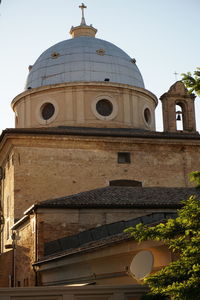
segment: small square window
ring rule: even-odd
[[[118,152],[118,163],[123,163],[121,164],[126,163],[131,163],[131,156],[130,152]]]

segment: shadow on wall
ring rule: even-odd
[[[12,277],[12,273],[13,257],[13,250],[10,250],[6,252],[0,254],[0,287],[6,287],[11,286]],[[1,267],[4,266],[3,268]]]

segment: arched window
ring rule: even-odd
[[[183,130],[183,114],[182,109],[180,105],[176,105],[176,130]]]
[[[186,130],[186,113],[185,104],[183,102],[177,101],[176,104],[175,108],[176,110],[176,130],[180,131],[185,130]]]

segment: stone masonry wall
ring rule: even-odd
[[[37,215],[31,215],[29,220],[18,228],[16,238],[16,251],[15,255],[16,259],[16,286],[34,286],[36,278],[32,265],[36,260],[44,258],[44,243],[75,234],[76,234],[82,231],[102,225],[122,220],[126,220],[154,212],[153,210],[127,209],[53,209],[37,209]],[[35,220],[37,220],[37,224],[35,224]],[[37,254],[35,251],[37,247]],[[158,212],[163,210],[157,210]]]
[[[13,272],[12,268],[13,256],[13,251],[11,250],[8,251],[0,254],[0,288],[3,287],[8,287],[10,284],[11,286],[11,277]]]
[[[95,137],[87,137],[47,135],[43,136],[19,135],[10,139],[10,149],[12,149],[12,163],[9,168],[5,165],[8,170],[5,178],[2,182],[2,190],[4,202],[4,206],[6,210],[5,194],[8,192],[12,194],[9,213],[13,221],[22,217],[25,210],[35,203],[40,201],[64,196],[101,187],[107,186],[110,180],[121,179],[128,179],[141,181],[144,186],[153,186],[180,187],[189,186],[188,173],[192,171],[200,169],[199,141],[158,139]],[[17,240],[16,257],[17,257],[16,284],[21,286],[34,284],[35,276],[31,265],[36,259],[37,253],[39,257],[43,256],[45,242],[53,240],[101,225],[128,218],[136,217],[149,212],[129,211],[78,210],[74,211],[69,210],[56,213],[39,214],[37,223],[38,229],[38,253],[35,252],[36,233],[33,228],[33,219],[21,229]],[[131,158],[131,163],[118,163],[118,152],[130,152]],[[4,151],[1,151],[0,162],[4,161],[9,150],[5,147]],[[6,240],[6,225],[5,227],[4,244]]]
[[[24,210],[31,206],[35,202],[64,196],[101,187],[107,186],[110,180],[119,179],[128,179],[141,181],[144,186],[184,187],[189,186],[188,173],[195,170],[200,169],[200,158],[198,154],[199,144],[185,143],[184,141],[150,140],[125,139],[97,138],[91,139],[87,138],[65,137],[43,137],[43,139],[39,138],[31,138],[25,141],[23,145],[15,147],[15,151],[18,156],[18,161],[16,162],[14,178],[15,184],[15,218],[21,217]],[[130,152],[131,158],[131,163],[118,163],[117,152]]]
[[[1,181],[1,204],[3,212],[4,220],[5,224],[4,225],[4,229],[1,236],[2,238],[2,244],[3,248],[6,245],[12,244],[11,233],[10,227],[14,224],[15,215],[14,210],[14,153],[13,151],[9,151],[9,152],[6,156],[5,154],[4,160],[2,164],[3,173],[3,177]]]
[[[127,220],[135,218],[156,212],[164,212],[160,209],[154,210],[156,209],[39,209],[37,212],[37,219],[38,241],[38,253],[37,255],[40,260],[44,255],[44,243],[56,240],[57,239],[76,234],[83,231],[103,225],[112,223],[117,222],[123,220]],[[171,209],[170,211],[175,211]]]
[[[31,217],[30,220],[21,226],[20,230],[17,231],[15,243],[16,244],[15,255],[15,286],[21,287],[28,286],[34,286],[35,284],[35,273],[33,269],[32,264],[35,260],[35,240],[36,236],[35,231],[35,224],[34,217]]]

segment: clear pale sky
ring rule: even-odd
[[[146,88],[155,94],[158,98],[169,89],[173,83],[181,78],[180,74],[189,71],[193,71],[200,66],[200,0],[84,0],[87,7],[85,14],[86,23],[98,29],[97,37],[113,43],[124,50],[128,54],[137,60],[137,64],[142,74]],[[60,41],[70,38],[69,31],[72,25],[76,26],[80,24],[81,12],[78,7],[82,1],[72,0],[2,0],[0,7],[0,131],[6,128],[14,127],[14,114],[10,106],[12,99],[23,91],[28,71],[28,66],[33,64],[43,51]],[[161,105],[158,105],[156,116],[157,130],[162,130],[162,118]],[[200,98],[196,98],[196,112],[197,128],[200,132]],[[176,78],[174,74],[175,70],[179,74]]]

